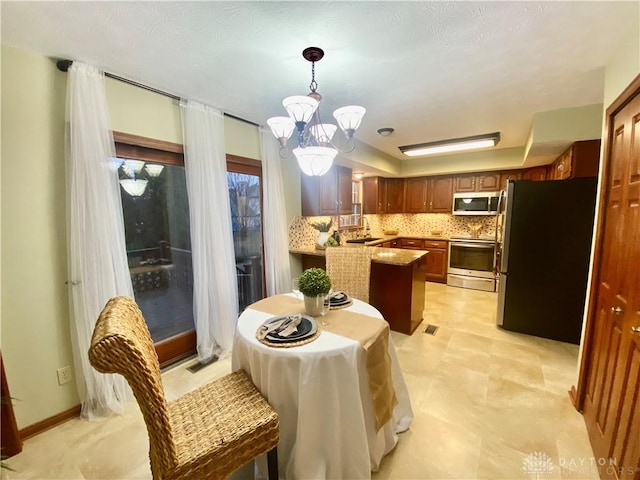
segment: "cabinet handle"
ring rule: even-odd
[[[431,200],[429,207],[431,210],[432,208],[432,203],[433,203]]]
[[[632,326],[631,328],[631,332],[635,334],[640,334],[640,326]]]
[[[623,311],[624,310],[620,307],[612,307],[610,311],[616,315],[620,315]]]

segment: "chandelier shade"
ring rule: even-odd
[[[291,118],[296,124],[301,123],[305,124],[309,122],[320,103],[314,98],[307,96],[296,95],[285,98],[282,103]]]
[[[332,140],[338,127],[332,124],[323,123],[320,116],[320,103],[322,96],[317,91],[317,84],[315,80],[315,63],[324,57],[324,51],[317,47],[308,47],[302,53],[303,57],[312,64],[312,78],[309,87],[311,92],[307,95],[296,95],[285,98],[282,103],[289,117],[273,117],[268,119],[267,123],[280,144],[280,155],[283,159],[288,155],[287,142],[295,128],[297,145],[293,152],[303,172],[308,175],[317,176],[325,174],[331,166],[338,152],[352,152],[355,147],[354,134],[360,125],[366,110],[363,106],[349,106],[338,108],[333,114],[346,138],[346,142],[343,148],[339,148]]]
[[[286,142],[290,137],[292,133],[295,128],[295,123],[288,117],[281,116],[279,117],[273,117],[268,119],[267,123],[271,130],[273,135],[279,140],[282,145],[284,139],[284,145],[286,145]]]
[[[320,144],[327,144],[331,142],[334,135],[337,129],[337,126],[330,124],[318,124],[316,125],[312,125],[310,129],[313,136]]]
[[[340,127],[348,138],[350,139],[358,128],[366,111],[365,107],[357,106],[347,106],[336,109],[333,114]]]
[[[312,146],[310,147],[293,149],[293,152],[301,169],[306,175],[313,176],[320,176],[325,174],[330,169],[337,154],[337,150],[327,147],[316,147]]]
[[[148,182],[147,180],[133,179],[123,179],[119,181],[123,188],[130,196],[137,197],[141,196],[145,192]]]

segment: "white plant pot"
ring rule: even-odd
[[[304,295],[305,312],[309,315],[315,317],[321,316],[325,314],[324,305],[325,295],[309,296]]]
[[[316,242],[319,247],[325,248],[325,244],[327,241],[329,237],[329,232],[318,232],[318,236],[317,237]]]

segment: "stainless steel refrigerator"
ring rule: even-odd
[[[498,223],[501,239],[500,252],[496,268],[498,272],[498,301],[497,324],[507,330],[578,344],[580,340],[584,309],[593,229],[596,193],[596,178],[581,178],[561,181],[513,181],[508,184],[503,202],[504,208]]]

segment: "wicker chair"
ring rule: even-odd
[[[99,317],[94,330],[89,355],[90,362],[99,372],[123,374],[131,387],[144,417],[149,438],[151,471],[155,480],[174,480],[223,479],[258,455],[268,452],[269,480],[277,480],[277,446],[279,439],[279,421],[277,415],[243,371],[236,371],[170,402],[165,400],[158,359],[143,316],[133,299],[121,296],[109,300]]]
[[[328,247],[326,250],[326,269],[332,283],[332,289],[335,291],[343,291],[353,297],[368,303],[369,299],[370,283],[371,255],[371,247],[335,248],[337,247]]]

